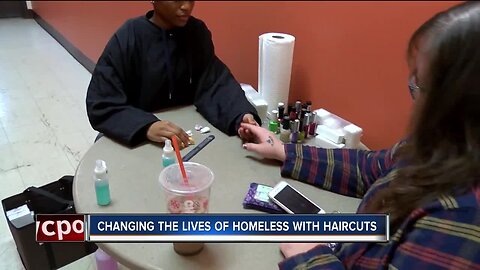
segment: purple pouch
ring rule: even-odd
[[[243,202],[243,207],[246,209],[254,209],[269,213],[276,214],[285,214],[286,212],[273,202],[269,199],[268,194],[273,188],[269,186],[264,185],[255,183],[251,183],[248,191]]]

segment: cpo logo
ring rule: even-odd
[[[36,215],[36,242],[83,242],[85,239],[85,215],[69,214],[63,214],[61,215]]]

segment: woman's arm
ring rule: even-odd
[[[344,195],[361,198],[369,188],[376,180],[385,175],[392,169],[393,163],[393,153],[397,146],[390,149],[375,151],[371,151],[352,149],[326,149],[298,144],[285,144],[284,149],[286,156],[281,172],[282,176],[288,177],[320,187],[320,188]]]
[[[315,185],[324,189],[349,196],[362,197],[367,190],[376,180],[385,175],[392,169],[393,163],[393,154],[399,144],[388,150],[371,151],[348,149],[326,149],[298,144],[283,144],[274,134],[263,128],[245,124],[241,124],[241,132],[249,135],[253,137],[253,143],[244,144],[244,148],[254,152],[266,158],[274,159],[284,162],[280,173],[285,176]]]

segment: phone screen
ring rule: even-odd
[[[319,213],[321,209],[312,203],[307,199],[293,189],[287,185],[275,196],[275,198],[294,213],[297,214],[315,214]]]

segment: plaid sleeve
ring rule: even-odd
[[[367,246],[363,243],[354,243],[346,245],[345,250],[335,255],[326,246],[319,246],[307,252],[293,256],[279,263],[279,269],[344,269],[346,264],[348,268],[371,269],[433,269],[480,270],[480,213],[477,208],[464,209],[445,211],[425,216],[417,220],[413,218],[407,222],[405,227],[397,231],[388,244],[380,243]],[[421,216],[425,214],[421,209],[411,214]]]
[[[447,211],[443,211],[432,215],[428,215],[416,221],[411,232],[405,234],[405,238],[397,248],[395,253],[390,263],[394,269],[439,269],[480,270],[480,213],[478,209],[470,208],[468,209],[464,208]]]
[[[324,245],[320,245],[304,253],[296,255],[286,259],[278,265],[280,270],[301,269],[327,269],[336,270],[345,269],[343,265],[340,261],[336,256],[332,254],[332,250]]]
[[[398,144],[392,148],[378,151],[371,151],[352,149],[326,149],[298,144],[285,144],[286,160],[282,167],[282,176],[289,177],[314,185],[333,192],[349,196],[361,198],[372,184],[379,178],[391,170],[393,163],[393,154]]]

